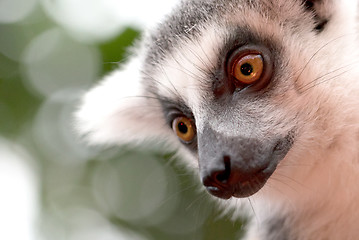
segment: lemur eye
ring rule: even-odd
[[[249,54],[247,55],[241,56],[240,58],[236,59],[232,66],[231,73],[231,74],[235,79],[234,84],[238,87],[237,85],[248,85],[252,84],[256,82],[260,79],[263,72],[263,67],[264,65],[262,56],[258,54]]]
[[[195,132],[194,125],[193,121],[186,117],[178,117],[173,121],[172,126],[173,130],[180,139],[182,141],[185,143],[189,143],[193,140],[195,136]]]
[[[268,49],[262,46],[252,45],[248,46],[241,47],[232,52],[226,62],[226,66],[228,75],[233,85],[236,89],[243,89],[249,86],[253,90],[259,90],[264,88],[270,81],[272,77],[273,67],[273,63],[271,53]]]

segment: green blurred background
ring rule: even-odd
[[[0,210],[3,214],[0,218],[0,239],[25,240],[143,240],[180,240],[184,239],[205,240],[220,239],[227,240],[240,238],[241,221],[230,221],[230,216],[217,209],[216,204],[202,189],[197,180],[181,165],[171,160],[173,153],[131,149],[122,147],[102,148],[90,148],[81,142],[72,129],[72,115],[77,105],[79,97],[100,78],[126,60],[126,49],[140,36],[145,26],[139,22],[131,23],[131,19],[110,16],[103,8],[99,9],[96,4],[111,3],[107,6],[110,10],[115,1],[73,1],[71,6],[64,10],[63,4],[70,0],[0,0],[0,183]],[[125,12],[127,1],[119,0],[115,4]],[[92,9],[86,8],[82,4],[92,5]]]

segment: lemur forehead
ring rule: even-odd
[[[153,29],[146,42],[147,56],[146,63],[150,66],[146,66],[151,69],[152,65],[160,62],[177,47],[181,40],[193,40],[198,39],[201,35],[200,30],[209,26],[216,27],[222,26],[227,24],[231,21],[236,22],[248,23],[265,22],[271,19],[282,25],[290,24],[297,25],[304,22],[304,17],[308,18],[308,16],[303,16],[303,9],[301,6],[305,0],[210,0],[182,0],[179,6],[155,29]],[[290,26],[293,30],[296,26]]]
[[[216,79],[221,79],[221,73],[220,69],[224,59],[230,50],[237,46],[252,44],[264,45],[270,49],[274,56],[279,58],[283,39],[289,35],[281,28],[285,28],[295,31],[294,25],[308,25],[309,15],[305,13],[300,0],[289,1],[285,0],[254,0],[250,1],[242,0],[190,0],[182,2],[181,6],[162,24],[153,32],[147,40],[147,50],[144,65],[145,76],[150,76],[144,83],[146,88],[157,95],[175,99],[179,99],[194,111],[202,108],[203,102],[209,102],[211,89]],[[287,13],[294,9],[298,13],[290,16]]]
[[[163,23],[158,26],[150,35],[148,40],[146,49],[148,49],[147,58],[146,63],[157,63],[163,59],[170,52],[177,46],[180,40],[189,39],[194,40],[200,35],[199,31],[199,27],[212,20],[225,8],[223,2],[217,1],[216,5],[214,0],[205,1],[207,0],[185,0],[180,3],[179,7],[174,10],[171,15],[168,16]]]

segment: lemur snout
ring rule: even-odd
[[[278,164],[285,156],[292,146],[292,132],[289,132],[287,136],[283,137],[275,137],[264,139],[259,138],[235,137],[229,137],[215,131],[208,126],[203,132],[199,134],[198,144],[200,173],[203,184],[209,193],[219,198],[228,199],[232,197],[244,198],[252,195],[261,189],[275,170]]]
[[[215,168],[207,170],[207,174],[203,176],[202,181],[208,192],[215,196],[220,198],[227,199],[233,196],[236,197],[247,197],[255,193],[262,188],[275,169],[275,166],[267,164],[258,166],[251,168],[244,168],[236,166],[236,160],[228,156],[224,156],[221,163],[220,160]]]

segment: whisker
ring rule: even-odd
[[[291,164],[293,163],[287,164],[282,164],[281,162],[280,167],[297,167],[295,168],[300,167],[312,167],[315,165],[313,164],[305,164],[299,163]]]
[[[319,85],[327,82],[334,79],[339,77],[343,74],[350,71],[351,70],[348,70],[344,71],[330,78],[325,79],[319,82],[315,83],[311,86],[308,87],[301,92],[303,93]]]
[[[194,79],[204,80],[205,78],[202,76],[197,75],[187,70],[181,66],[179,62],[176,63],[179,64],[181,68],[173,66],[168,65],[167,67],[169,67],[176,70],[181,72],[190,77]]]
[[[161,71],[164,75],[166,79],[170,84],[174,90],[177,96],[182,100],[183,100],[183,99],[177,88],[175,86],[166,72],[163,66],[161,65],[160,67]],[[162,85],[163,87],[163,84]]]
[[[311,190],[308,187],[303,184],[304,183],[299,182],[293,178],[290,177],[281,173],[277,173],[278,176],[281,177],[285,178],[298,185],[299,186],[308,190]],[[282,183],[286,184],[287,186],[292,188],[292,190],[298,191],[292,187],[288,183],[280,181],[280,179],[276,179]]]
[[[202,51],[205,55],[208,60],[208,63],[202,59],[200,55],[195,52],[190,48],[189,49],[192,54],[208,69],[204,69],[200,67],[196,64],[193,63],[195,62],[190,61],[199,71],[206,75],[209,73],[214,76],[214,73],[210,70],[215,67],[208,64],[210,64],[212,65],[211,60],[210,62],[209,58],[204,51],[201,45],[202,44],[198,44],[202,50]],[[189,60],[188,58],[187,60]]]
[[[340,39],[344,37],[347,37],[354,34],[358,34],[356,33],[347,33],[349,34],[344,34],[333,39],[332,39],[318,49],[316,51],[309,59],[306,63],[302,69],[302,70],[297,77],[297,80],[296,78],[295,83],[297,82],[303,73],[304,71],[314,58],[317,54],[331,44]]]
[[[174,193],[173,193],[167,197],[162,201],[161,201],[160,205],[164,205],[167,202],[176,197],[177,197],[183,193],[187,191],[196,187],[197,185],[198,184],[194,184],[192,185],[191,185],[181,189],[178,191]]]
[[[282,195],[283,198],[287,199],[287,202],[291,205],[294,210],[295,206],[292,201],[282,190],[283,189],[278,188],[277,186],[272,184],[269,181],[267,184],[268,188],[269,186],[272,190],[273,189],[278,192],[278,193]],[[274,178],[273,180],[276,181],[280,182],[282,181],[278,181],[280,180]]]
[[[172,59],[172,61],[173,59],[180,68],[179,68],[172,66],[168,66],[174,69],[178,70],[190,77],[196,79],[204,81],[207,79],[205,77],[201,76],[190,71],[185,67],[184,67],[182,63],[180,63],[178,59],[177,60],[173,54],[170,55]],[[191,61],[183,54],[180,55],[185,58],[185,59],[191,63],[197,68],[198,66],[196,65]],[[201,70],[200,72],[202,72]]]
[[[212,69],[216,68],[215,67],[215,63],[214,65],[213,63],[210,59],[207,53],[208,52],[205,52],[201,44],[199,44],[199,46],[202,52],[206,58],[207,62],[208,60],[209,65],[204,62],[207,66],[209,70]]]
[[[189,204],[185,209],[187,211],[197,202],[200,200],[204,200],[206,197],[206,195],[202,194],[200,194],[199,197],[198,197]]]
[[[250,206],[253,212],[254,217],[256,218],[256,221],[259,225],[259,219],[257,214],[253,206],[252,201],[250,197],[247,198]]]
[[[315,84],[313,85],[317,86],[316,81],[325,77],[331,74],[338,72],[338,71],[351,66],[356,65],[359,61],[354,61],[356,62],[353,62],[344,66],[338,68],[320,76],[316,78],[310,82],[302,86],[297,90],[300,91],[308,87],[309,90],[312,87],[308,85]],[[335,77],[339,76],[349,71],[354,68],[351,68],[347,70],[339,73],[338,75],[334,76]],[[327,79],[324,80],[319,82],[319,84],[326,82],[327,82]],[[308,90],[307,89],[302,92],[300,93],[302,93]],[[329,79],[330,81],[330,78]]]
[[[175,92],[170,88],[165,85],[160,81],[154,78],[154,77],[143,71],[142,70],[142,74],[143,74],[151,80],[160,85],[161,86],[172,95],[176,95],[177,92],[178,96],[180,96],[177,91]],[[173,85],[171,81],[169,81],[170,83],[174,88],[176,91],[176,89]],[[168,80],[168,76],[166,76],[167,78]],[[158,95],[155,93],[154,93],[154,94]]]
[[[179,52],[181,57],[182,57],[190,63],[200,72],[205,75],[205,76],[209,74],[213,76],[215,76],[215,73],[210,69],[214,68],[214,64],[210,61],[208,56],[204,51],[200,43],[196,44],[202,49],[202,51],[207,58],[208,59],[208,63],[196,52],[193,49],[188,46],[187,47],[188,49],[196,59],[200,61],[207,69],[204,69],[202,68],[193,61],[186,55],[185,56],[184,52]],[[187,69],[181,64],[178,61],[173,55],[172,53],[171,55],[172,59],[176,61],[176,63],[180,66],[185,70],[191,74],[193,74],[192,78],[193,77],[197,78],[206,82],[207,79],[206,78],[202,76],[196,75]]]

